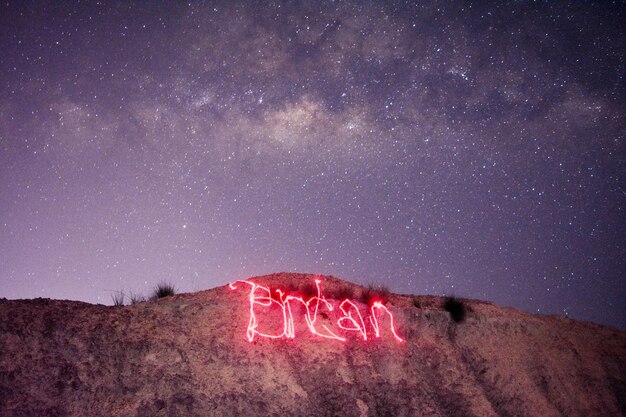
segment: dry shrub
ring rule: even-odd
[[[443,307],[446,311],[450,313],[451,317],[456,323],[460,323],[464,321],[467,312],[467,308],[465,304],[461,299],[454,296],[450,296],[445,299]]]

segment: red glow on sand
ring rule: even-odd
[[[371,313],[369,318],[371,323],[375,330],[376,337],[380,337],[380,333],[379,328],[377,316],[375,310],[382,310],[388,314],[390,322],[390,328],[393,335],[398,341],[402,342],[404,340],[398,336],[395,330],[393,314],[380,302],[376,301],[371,307]]]
[[[352,331],[356,331],[360,332],[364,340],[367,340],[367,335],[364,322],[360,313],[360,312],[354,303],[347,299],[340,304],[340,310],[343,312],[344,316],[339,318],[337,325],[341,328],[345,330]],[[358,322],[352,314],[353,311],[356,312],[356,316],[358,317]],[[346,321],[352,324],[347,326],[342,323],[346,322]],[[345,304],[350,306],[351,308],[346,309]]]
[[[317,295],[305,300],[302,296],[288,295],[280,289],[275,290],[276,296],[272,297],[272,292],[268,287],[248,281],[238,281],[229,285],[232,291],[237,289],[236,282],[241,282],[250,286],[249,299],[249,320],[246,334],[248,341],[252,342],[256,336],[273,339],[285,338],[292,339],[296,337],[294,322],[294,310],[299,306],[303,312],[304,319],[311,334],[322,337],[346,342],[346,338],[335,333],[324,324],[319,329],[316,323],[319,311],[323,308],[330,313],[334,311],[333,305],[323,296],[320,285],[322,281],[315,279]],[[345,299],[339,305],[339,310],[342,315],[336,320],[336,326],[345,331],[357,332],[366,341],[368,335],[364,319],[357,305],[349,299]],[[260,324],[257,316],[259,308],[266,308],[279,307],[282,314],[282,330],[272,334],[258,330]],[[388,317],[391,333],[397,341],[403,342],[402,338],[398,336],[394,326],[394,317],[390,310],[379,301],[375,301],[370,308],[369,315],[369,322],[374,330],[375,337],[380,338],[380,328],[377,315],[385,313]]]

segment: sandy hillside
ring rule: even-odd
[[[444,298],[389,295],[383,303],[394,316],[394,327],[401,342],[394,336],[389,315],[381,309],[376,310],[380,337],[376,337],[362,288],[331,277],[320,277],[322,294],[334,310],[319,304],[313,327],[322,335],[342,337],[345,341],[314,335],[304,319],[305,309],[299,301],[289,301],[294,326],[284,338],[285,310],[277,300],[268,307],[255,304],[256,331],[282,337],[274,339],[248,333],[251,284],[239,283],[234,291],[229,286],[122,307],[109,307],[78,302],[38,299],[0,302],[0,416],[452,416],[626,416],[626,333],[615,329],[561,318],[535,316],[489,303],[466,300],[466,318],[458,324],[443,307]],[[310,294],[315,275],[278,274],[250,280],[258,285],[284,289],[287,294]],[[348,297],[355,305],[341,315],[338,302]],[[359,322],[363,318],[361,330],[344,330],[336,326],[342,316],[344,328]],[[263,290],[256,289],[257,301],[262,302]]]

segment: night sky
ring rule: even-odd
[[[541,314],[555,314],[626,328],[625,107],[625,5],[621,2],[422,2],[408,3],[371,2],[201,3],[55,2],[3,2],[0,6],[0,297],[73,299],[110,305],[113,290],[149,294],[158,281],[170,281],[180,292],[197,291],[256,275],[285,271],[328,274],[360,284],[385,284],[395,293],[448,294],[487,300]]]

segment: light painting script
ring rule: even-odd
[[[289,295],[279,289],[275,290],[277,296],[273,297],[269,288],[249,281],[239,281],[229,284],[230,290],[236,290],[239,283],[247,285],[249,289],[249,321],[246,334],[248,341],[252,342],[256,336],[273,339],[292,339],[296,337],[294,322],[294,310],[303,312],[303,316],[310,333],[320,337],[342,341],[346,341],[346,338],[334,332],[326,325],[316,323],[320,310],[325,309],[329,312],[334,312],[334,307],[322,294],[320,286],[321,280],[315,279],[317,295],[305,300],[302,296]],[[368,340],[368,334],[363,316],[354,302],[347,298],[340,302],[336,322],[337,327],[345,331],[354,332],[364,340]],[[399,343],[404,341],[397,333],[394,326],[394,317],[390,310],[379,301],[375,301],[369,308],[368,322],[373,330],[375,337],[380,338],[379,317],[386,315],[390,326],[390,332]],[[282,325],[272,334],[259,329],[259,309],[267,314],[269,308],[278,307],[280,312],[277,317],[282,316]]]

